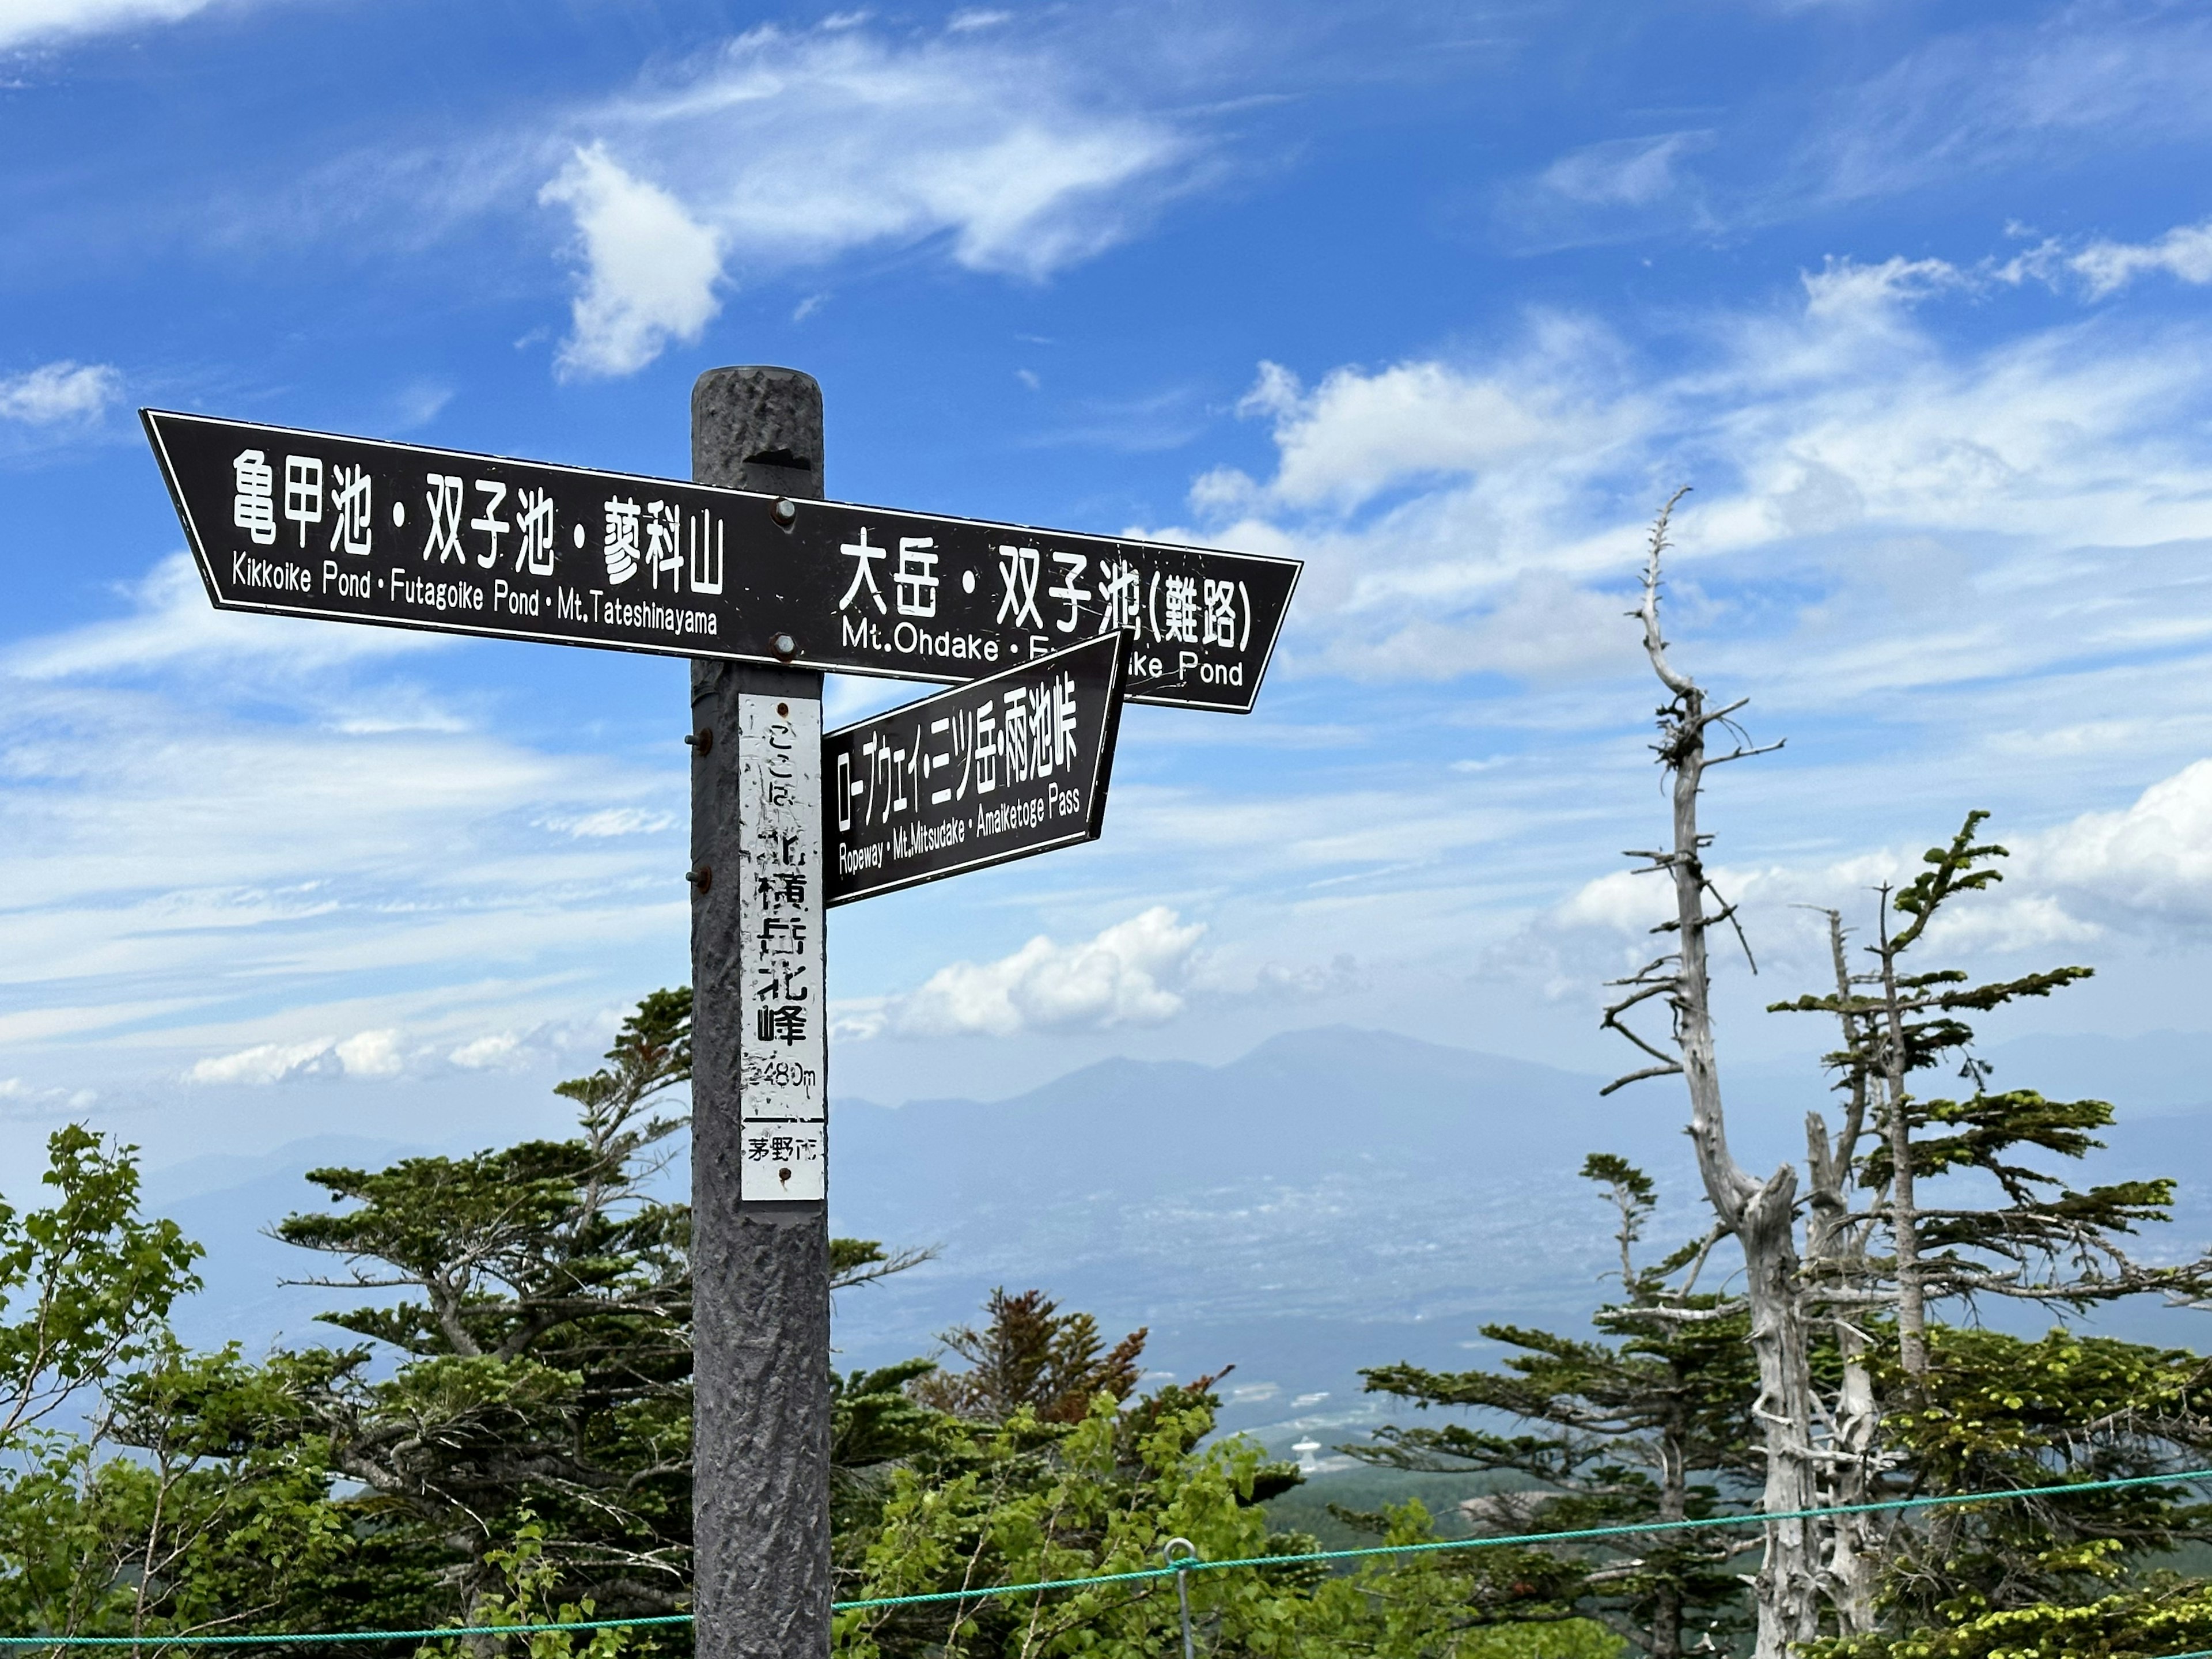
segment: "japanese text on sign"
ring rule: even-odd
[[[739,915],[743,1006],[738,1045],[744,1146],[741,1195],[744,1199],[821,1199],[826,1190],[826,1025],[823,941],[823,885],[819,836],[821,745],[818,702],[742,693],[738,698]]]
[[[1296,561],[758,494],[148,410],[144,418],[213,599],[226,607],[961,684],[978,680],[1087,639],[1118,633],[1129,646],[1127,695],[1133,700],[1243,713],[1253,705],[1299,574]]]
[[[1099,830],[1129,647],[1117,630],[956,690],[943,692],[830,734],[823,744],[828,901],[831,904],[1094,837]]]

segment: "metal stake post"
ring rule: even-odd
[[[829,1400],[830,1276],[826,1202],[826,990],[823,970],[819,673],[695,659],[692,665],[694,1082],[693,1086],[696,1641],[699,1659],[824,1659],[830,1646]],[[694,480],[819,500],[823,479],[821,392],[811,377],[790,369],[750,367],[712,369],[696,382],[691,405]]]

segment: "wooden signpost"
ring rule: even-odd
[[[1122,700],[1239,713],[1252,708],[1302,568],[1293,561],[823,501],[822,395],[811,377],[787,368],[732,367],[704,374],[694,387],[690,483],[148,410],[141,415],[212,602],[222,608],[684,656],[691,659],[693,1057],[695,1643],[702,1659],[822,1659],[830,1648],[830,1342],[825,908],[1098,836]],[[820,714],[823,672],[939,681],[957,688],[824,736]]]

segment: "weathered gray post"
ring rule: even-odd
[[[699,1659],[823,1659],[829,1650],[829,1261],[826,1204],[826,1031],[819,778],[821,674],[697,659],[692,663],[694,1082],[693,1085],[696,1635]],[[822,394],[811,376],[787,368],[748,367],[711,369],[694,385],[691,469],[696,482],[818,500],[823,489]],[[789,655],[805,650],[796,617],[787,625]]]

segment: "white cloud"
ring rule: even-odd
[[[1348,367],[1334,370],[1309,394],[1284,367],[1263,362],[1254,386],[1239,404],[1240,413],[1272,415],[1279,460],[1267,495],[1290,506],[1356,505],[1406,478],[1441,472],[1468,474],[1517,454],[1575,447],[1588,438],[1541,385],[1506,375],[1469,374],[1440,362],[1415,361],[1370,372]]]
[[[1375,679],[1444,679],[1486,671],[1536,679],[1632,665],[1630,635],[1614,624],[1648,514],[1677,483],[1695,483],[1674,564],[1727,629],[1741,626],[1768,697],[1821,681],[1891,687],[2027,672],[2093,649],[2147,649],[2205,629],[2182,594],[2189,544],[2212,540],[2212,459],[2191,437],[2212,411],[2197,363],[2212,339],[2195,321],[2137,321],[2117,307],[1961,346],[1948,337],[1945,302],[1971,297],[1987,313],[2018,290],[2002,270],[1935,259],[1832,260],[1805,274],[1790,300],[1704,318],[1698,347],[1656,368],[1632,342],[1585,319],[1539,311],[1509,343],[1485,355],[1335,368],[1310,386],[1279,363],[1262,362],[1240,410],[1271,425],[1275,466],[1261,476],[1217,467],[1193,483],[1194,526],[1159,526],[1152,533],[1309,561],[1283,662]],[[1789,616],[1750,617],[1787,591]],[[1936,580],[1952,583],[1946,603],[1929,603]]]
[[[1901,307],[1944,289],[1966,286],[1968,278],[1950,263],[1938,258],[1908,259],[1896,255],[1875,265],[1831,256],[1819,272],[1806,272],[1801,279],[1807,295],[1805,314],[1809,320],[1863,330],[1890,328]]]
[[[212,1085],[268,1085],[308,1076],[327,1076],[342,1073],[344,1068],[333,1052],[335,1045],[330,1039],[315,1039],[289,1044],[266,1042],[228,1054],[207,1057],[194,1063],[186,1073],[187,1082]]]
[[[1678,165],[1684,157],[1711,147],[1712,136],[1705,131],[1680,131],[1658,136],[1609,141],[1583,147],[1556,160],[1538,176],[1541,186],[1576,204],[1592,206],[1643,207],[1674,193],[1681,183]]]
[[[398,1076],[492,1030],[530,1030],[593,1010],[655,979],[689,910],[680,869],[655,836],[677,820],[665,803],[684,785],[681,757],[653,769],[617,750],[547,752],[426,710],[418,687],[354,684],[347,645],[406,638],[404,634],[212,614],[187,563],[167,562],[140,591],[137,617],[21,643],[0,666],[0,841],[9,847],[8,903],[0,912],[0,1046],[91,1052],[161,1051],[161,1068],[219,1080],[305,1075]]]
[[[64,360],[48,363],[12,377],[0,378],[0,419],[34,426],[94,422],[122,394],[122,378],[118,370],[108,365],[83,365]],[[0,23],[0,41],[4,41],[5,23]]]
[[[617,375],[632,373],[656,357],[671,338],[694,342],[720,307],[714,291],[721,276],[715,232],[695,222],[668,191],[634,177],[596,143],[577,149],[566,168],[540,192],[540,201],[568,206],[574,219],[586,269],[572,309],[572,331],[557,359],[564,374]]]
[[[798,33],[768,26],[748,32],[677,80],[595,113],[582,124],[591,134],[541,197],[574,214],[585,268],[563,366],[575,374],[625,374],[652,361],[671,339],[695,339],[718,310],[717,286],[762,272],[824,263],[858,248],[906,246],[942,237],[953,260],[969,269],[1036,279],[1115,242],[1194,151],[1191,138],[1156,117],[1121,110],[1112,88],[1086,82],[1080,67],[1015,44],[975,21],[934,40],[892,42],[860,25]]]
[[[2068,267],[2085,281],[2092,295],[2100,297],[2116,292],[2142,275],[2160,271],[2186,283],[2200,286],[2212,282],[2212,222],[2173,228],[2152,243],[2135,244],[2103,240],[2093,242],[2067,259]]]
[[[33,1120],[83,1112],[99,1102],[98,1093],[91,1089],[34,1085],[18,1077],[0,1079],[0,1119]]]
[[[543,827],[582,839],[606,839],[636,835],[657,834],[673,827],[678,820],[672,813],[635,807],[609,808],[576,817],[544,819]]]
[[[2212,67],[2212,29],[2193,8],[2059,6],[2039,14],[2018,8],[1985,25],[1933,34],[1881,72],[1830,102],[1798,162],[1823,194],[1850,198],[1888,194],[1934,182],[1990,174],[2047,157],[2069,165],[2097,150],[2124,151],[2205,132],[2209,117],[2198,93]],[[1809,192],[1807,179],[1784,187],[1800,197]]]
[[[2124,810],[2087,814],[2017,847],[2021,876],[2074,910],[2103,921],[2200,931],[2212,921],[2212,759],[2199,760],[2147,789]]]
[[[195,1084],[265,1085],[310,1079],[380,1079],[398,1076],[406,1066],[397,1030],[365,1030],[342,1040],[316,1038],[294,1042],[264,1042],[224,1054],[205,1057],[193,1063],[185,1073],[185,1081]]]
[[[2124,809],[2085,812],[2041,831],[2016,832],[1998,820],[1980,832],[2010,848],[2011,857],[1995,861],[2002,881],[1946,908],[1929,939],[1943,956],[2019,953],[2082,945],[2125,933],[2163,945],[2212,943],[2212,759],[2200,759],[2151,785]],[[1818,972],[1802,911],[1835,907],[1851,927],[1865,932],[1880,888],[1901,886],[1922,869],[1923,844],[1870,848],[1838,859],[1715,871],[1716,885],[1739,908],[1764,958],[1777,949],[1804,971]],[[1643,960],[1667,948],[1652,930],[1674,915],[1674,890],[1665,878],[1625,866],[1586,882],[1498,954],[1502,961],[1520,960],[1540,936],[1553,957],[1575,957],[1582,963],[1571,982],[1586,988],[1611,961]]]
[[[398,1047],[398,1032],[388,1029],[360,1032],[335,1044],[333,1051],[347,1075],[359,1077],[386,1077],[398,1074],[404,1066]]]
[[[182,665],[261,660],[301,670],[357,659],[440,649],[453,642],[438,635],[394,629],[334,626],[315,621],[216,611],[189,554],[179,552],[165,558],[126,592],[136,614],[28,640],[0,655],[0,672],[27,681],[62,681],[116,674],[137,674]]]
[[[1587,882],[1553,911],[1554,918],[1561,926],[1598,929],[1642,938],[1674,913],[1673,887],[1660,876],[1623,867]]]
[[[1009,956],[986,963],[955,963],[938,971],[913,993],[840,1012],[840,1030],[845,1035],[930,1037],[959,1035],[1011,1036],[1023,1031],[1092,1030],[1163,1023],[1182,1011],[1183,987],[1204,926],[1183,923],[1173,909],[1156,906],[1103,930],[1091,940],[1062,945],[1041,934]]]
[[[95,34],[144,24],[177,21],[206,9],[214,0],[9,0],[0,9],[0,49],[18,46],[35,41]]]
[[[447,1057],[452,1063],[465,1069],[477,1070],[499,1068],[511,1064],[521,1052],[522,1041],[519,1034],[511,1031],[489,1034],[473,1040],[453,1049]]]

